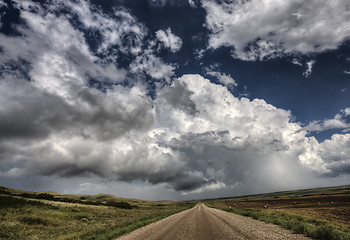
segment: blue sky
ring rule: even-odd
[[[68,193],[110,193],[118,196],[148,199],[188,199],[233,196],[243,194],[345,184],[349,184],[350,162],[350,15],[350,3],[344,0],[328,1],[229,1],[194,0],[72,1],[53,0],[49,1],[0,1],[0,180],[4,186],[30,190],[50,190]]]

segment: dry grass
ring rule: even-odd
[[[112,239],[146,224],[190,207],[194,204],[165,201],[163,202],[157,202],[125,199],[125,202],[133,202],[134,209],[123,209],[106,206],[78,204],[55,201],[33,199],[20,197],[9,194],[3,191],[0,195],[0,239],[94,239]],[[118,201],[122,200],[118,197]]]

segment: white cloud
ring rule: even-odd
[[[346,108],[341,111],[341,112],[345,114],[345,116],[350,116],[350,108]]]
[[[187,5],[187,4],[191,6],[192,7],[196,7],[196,5],[199,0],[190,0],[186,1],[180,0],[148,0],[148,3],[153,7],[163,7],[167,5],[167,4],[172,5]]]
[[[238,99],[231,95],[224,87],[214,84],[198,75],[186,75],[173,82],[172,87],[165,87],[159,92],[155,107],[155,120],[154,137],[158,142],[171,148],[179,150],[185,154],[189,166],[196,166],[195,171],[202,173],[195,176],[202,176],[202,180],[198,180],[184,190],[193,194],[199,194],[208,185],[215,183],[222,182],[229,188],[238,182],[246,186],[250,184],[255,186],[269,184],[274,187],[296,183],[295,187],[300,185],[303,181],[296,181],[295,178],[304,179],[303,175],[311,176],[315,174],[341,174],[335,170],[329,168],[319,152],[322,147],[315,138],[306,137],[306,132],[299,124],[290,122],[291,114],[287,111],[273,107],[262,100],[256,99],[250,102],[247,98]],[[208,169],[213,169],[218,175],[209,174]]]
[[[222,46],[234,46],[233,56],[240,59],[250,61],[260,60],[277,57],[283,54],[291,54],[296,53],[301,54],[316,53],[337,48],[344,40],[348,39],[350,35],[349,16],[350,3],[348,1],[340,0],[333,1],[321,0],[304,1],[300,0],[296,1],[261,0],[239,1],[217,1],[203,0],[202,3],[207,12],[206,21],[206,26],[211,32],[209,42],[209,46],[215,49]]]
[[[319,154],[320,146],[318,142],[314,137],[309,137],[311,138],[305,138],[301,145],[303,149],[299,155],[299,159],[303,165],[305,165],[312,169],[324,174],[327,174],[331,172],[331,170],[327,168],[323,159]]]
[[[143,72],[147,74],[151,77],[158,80],[165,80],[166,82],[170,82],[171,78],[174,74],[175,66],[171,64],[167,64],[165,63],[158,57],[154,54],[154,50],[150,48],[148,48],[148,49],[138,56],[135,59],[131,64],[130,67],[130,71],[133,73],[138,73]]]
[[[68,6],[78,16],[80,21],[83,23],[85,28],[94,30],[101,34],[102,38],[102,41],[99,45],[98,51],[108,56],[113,53],[113,49],[118,49],[118,51],[125,53],[137,54],[141,52],[144,37],[147,35],[147,29],[141,24],[125,9],[121,8],[117,10],[113,10],[113,15],[111,16],[103,13],[97,9],[87,1],[80,0],[76,3],[69,1],[61,1],[61,2],[64,6]],[[128,37],[125,42],[126,35]]]
[[[176,52],[180,50],[182,45],[182,39],[172,33],[170,28],[169,28],[165,30],[167,31],[162,30],[158,30],[156,33],[156,36],[157,38],[165,48],[169,48],[172,52]]]
[[[302,64],[298,59],[294,58],[292,61],[293,64],[297,65],[302,66]]]
[[[103,59],[100,59],[101,62],[111,61],[115,63],[118,57],[118,52],[125,54],[131,54],[136,57],[129,67],[131,73],[137,74],[144,73],[155,79],[169,81],[175,68],[174,65],[164,63],[160,58],[155,55],[154,46],[154,41],[147,42],[149,46],[145,46],[144,40],[148,33],[146,27],[142,24],[127,10],[123,8],[113,9],[113,15],[107,15],[103,13],[98,9],[86,1],[79,0],[77,3],[61,1],[63,6],[68,6],[79,18],[85,28],[94,30],[102,36],[102,40],[97,50],[98,54],[103,54]],[[182,43],[181,39],[173,34],[169,28],[165,32],[160,29],[157,33],[157,38],[162,44],[173,52],[178,51],[181,47]],[[110,65],[109,67],[104,69],[104,73],[110,76],[114,76],[113,72],[114,68]]]
[[[0,0],[0,7],[4,7],[9,6],[2,0]]]
[[[320,145],[320,149],[319,151],[322,158],[326,163],[326,167],[331,170],[333,170],[328,173],[332,176],[337,176],[343,174],[348,174],[350,170],[350,134],[334,134],[331,139],[323,141]]]
[[[195,51],[196,57],[198,60],[202,58],[204,55],[206,51],[207,50],[202,49],[198,49],[196,50]]]
[[[22,10],[20,13],[21,18],[27,23],[27,28],[18,27],[18,30],[22,33],[22,37],[15,37],[0,35],[2,49],[4,53],[0,57],[0,63],[5,63],[15,61],[25,60],[31,64],[40,64],[41,61],[49,61],[56,66],[60,65],[61,60],[66,61],[70,68],[73,68],[81,74],[84,75],[109,82],[120,82],[125,78],[126,72],[124,69],[117,69],[115,65],[110,63],[104,63],[91,52],[82,33],[73,27],[65,16],[56,16],[52,13],[46,12],[38,5],[28,1],[21,2],[19,6]],[[43,73],[52,69],[37,68],[38,73]],[[36,8],[36,12],[31,10]]]
[[[343,73],[346,74],[350,74],[350,71],[348,70],[344,70]],[[350,62],[350,58],[346,58],[346,61],[349,62]]]
[[[170,1],[166,0],[148,0],[149,4],[154,7],[164,7],[167,3],[168,2]]]
[[[46,11],[41,6],[30,1],[19,2],[19,7],[22,9],[21,14],[22,19],[26,21],[29,27],[28,29],[19,27],[20,32],[23,33],[23,37],[8,37],[4,35],[0,35],[1,40],[4,53],[0,57],[0,63],[5,63],[9,61],[24,59],[31,63],[38,59],[50,61],[54,64],[54,59],[64,59],[67,63],[71,64],[70,68],[74,68],[81,73],[102,82],[108,82],[117,83],[125,80],[127,73],[125,69],[117,68],[115,60],[119,57],[116,52],[129,53],[137,56],[130,66],[131,72],[136,74],[145,73],[156,79],[164,79],[169,82],[175,68],[174,64],[166,64],[160,58],[155,55],[154,44],[151,42],[146,50],[141,51],[143,44],[143,39],[147,32],[144,27],[133,18],[130,13],[123,9],[114,11],[114,16],[108,16],[102,13],[85,1],[76,3],[58,1],[58,5],[49,5],[49,10],[66,7],[73,11],[73,14],[77,14],[84,27],[93,29],[101,34],[102,39],[97,50],[99,56],[90,50],[83,33],[76,29],[70,22],[71,15],[57,16]],[[126,38],[126,36],[133,36],[133,39]],[[36,12],[31,10],[36,8]]]
[[[225,86],[232,86],[237,87],[238,85],[234,79],[229,75],[231,74],[226,74],[215,71],[207,71],[206,74],[212,76],[216,77],[219,82]]]
[[[306,78],[310,76],[312,72],[312,68],[315,63],[315,61],[313,60],[309,61],[305,64],[307,64],[307,68],[305,72],[303,74]]]
[[[195,4],[194,0],[188,0],[188,4],[189,3],[191,7],[196,7],[196,2]]]
[[[327,119],[320,121],[314,121],[310,122],[308,126],[304,128],[310,132],[317,131],[324,131],[332,129],[345,129],[350,128],[349,118],[350,114],[350,108],[346,108],[342,110],[341,109],[340,113],[336,114],[333,119]]]

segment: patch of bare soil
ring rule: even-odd
[[[345,194],[343,195],[328,195],[306,196],[298,196],[282,198],[272,198],[268,199],[239,201],[235,200],[223,200],[215,205],[226,208],[232,208],[236,207],[247,208],[255,208],[262,209],[267,211],[272,210],[276,210],[302,216],[309,217],[316,219],[320,219],[342,224],[350,225],[350,194]]]

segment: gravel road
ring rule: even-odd
[[[284,239],[288,240],[303,239],[310,239],[300,235],[294,234],[289,231],[272,224],[268,224],[246,217],[211,208],[207,207],[203,203],[199,203],[193,208],[168,217],[159,221],[139,229],[127,235],[118,238],[118,240],[180,240],[198,240],[241,239],[249,240],[266,239],[272,240],[276,239],[280,240]]]

